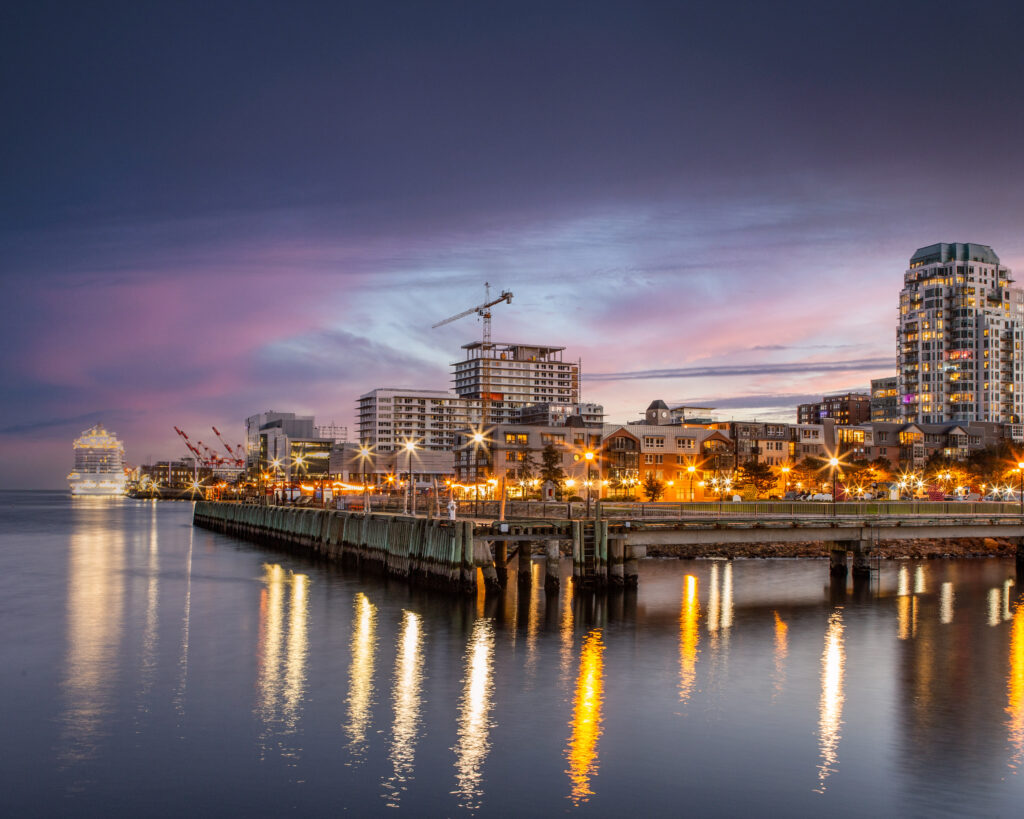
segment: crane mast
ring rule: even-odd
[[[481,367],[482,371],[481,386],[481,421],[482,425],[488,422],[490,394],[488,352],[492,348],[491,337],[491,307],[501,303],[511,303],[513,296],[511,291],[503,290],[498,298],[492,299],[489,281],[485,283],[485,303],[458,313],[432,325],[432,330],[475,313],[482,319]]]

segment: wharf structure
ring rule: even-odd
[[[472,594],[483,587],[497,590],[507,582],[510,557],[516,558],[518,581],[532,583],[532,557],[538,545],[546,558],[545,587],[550,591],[559,587],[561,546],[565,542],[572,557],[572,581],[582,587],[637,586],[640,561],[650,545],[714,547],[780,543],[820,543],[830,554],[829,573],[834,576],[847,576],[849,552],[853,554],[853,574],[862,581],[870,577],[870,555],[885,552],[880,541],[1006,538],[1017,542],[1017,566],[1024,571],[1024,515],[1001,508],[994,512],[977,503],[951,511],[948,504],[923,504],[909,510],[900,504],[843,504],[830,515],[819,511],[765,512],[752,503],[741,512],[715,518],[681,514],[652,519],[629,517],[564,520],[523,519],[503,521],[433,519],[416,516],[203,501],[196,503],[193,524],[201,527],[277,547],[334,560],[354,559],[380,568],[388,574],[424,584]]]

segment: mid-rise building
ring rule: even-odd
[[[865,393],[848,392],[844,394],[830,395],[824,396],[820,402],[798,405],[798,424],[817,424],[828,418],[837,424],[846,425],[855,425],[871,420],[871,396]]]
[[[454,392],[463,398],[481,401],[486,410],[486,425],[513,423],[516,409],[532,404],[579,404],[579,363],[563,360],[564,348],[531,344],[516,344],[474,342],[463,346],[467,356],[453,365]]]
[[[247,466],[286,481],[327,478],[329,471],[330,452],[334,444],[333,438],[323,438],[316,434],[313,416],[299,416],[294,413],[268,411],[246,419],[247,453]]]
[[[525,405],[513,410],[513,423],[528,425],[547,426],[555,426],[564,425],[572,418],[580,418],[585,426],[599,426],[603,423],[604,409],[602,405],[590,403],[542,403]]]
[[[410,441],[426,452],[449,452],[454,448],[456,431],[481,425],[480,400],[462,397],[451,391],[404,388],[378,388],[359,397],[357,407],[359,444],[370,447],[377,453],[397,452]]]
[[[898,381],[897,375],[883,378],[871,380],[871,399],[870,403],[871,411],[870,421],[874,422],[887,423],[898,422],[902,414]]]
[[[904,421],[923,423],[943,423],[949,421],[970,421],[1019,423],[1024,412],[1024,379],[1021,372],[1021,338],[1024,327],[1024,290],[1012,286],[1011,274],[991,247],[972,243],[940,243],[918,249],[911,258],[900,295],[898,342],[898,389]]]

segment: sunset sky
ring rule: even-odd
[[[584,365],[583,400],[604,403],[610,421],[634,420],[653,398],[719,407],[721,417],[795,419],[795,404],[894,372],[896,317],[903,272],[915,248],[937,242],[989,243],[1010,268],[1024,274],[1024,58],[1016,5],[1000,3],[545,2],[21,3],[4,9],[0,31],[0,210],[1,294],[0,487],[61,488],[72,463],[71,440],[98,419],[123,438],[131,464],[186,454],[171,425],[204,439],[213,423],[240,442],[244,416],[269,409],[307,413],[354,428],[354,400],[376,386],[446,389],[462,344],[480,338],[475,316],[433,331],[432,323],[483,301],[485,281],[516,296],[494,310],[493,340],[561,345]]]

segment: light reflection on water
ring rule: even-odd
[[[365,594],[360,592],[355,595],[354,604],[355,613],[350,648],[348,708],[348,720],[345,727],[349,740],[350,764],[356,765],[363,761],[367,748],[367,733],[372,720],[372,707],[374,703],[374,690],[373,681],[376,645],[377,617],[377,607],[373,605]]]
[[[755,795],[771,793],[773,809],[784,815],[1015,814],[1024,790],[1024,614],[1012,561],[884,562],[867,585],[829,583],[827,561],[650,561],[642,563],[639,592],[597,595],[571,587],[567,562],[557,595],[543,593],[542,560],[532,566],[535,586],[518,590],[514,569],[502,597],[452,598],[233,540],[189,527],[186,504],[70,507],[51,542],[3,540],[4,665],[15,672],[0,679],[4,701],[21,703],[8,714],[23,769],[3,783],[12,814],[98,811],[116,795],[130,811],[143,814],[158,792],[167,812],[182,813],[205,799],[204,781],[246,782],[222,791],[225,809],[249,815],[312,812],[534,813],[580,808],[605,815],[680,802],[698,814],[755,815],[767,805]],[[16,598],[21,577],[38,584],[35,595]],[[734,787],[739,764],[745,788]]]
[[[697,589],[697,578],[692,575],[685,575],[682,608],[680,616],[679,658],[680,662],[679,683],[679,698],[682,703],[690,698],[696,680],[696,668],[699,650],[699,624],[700,610]]]
[[[1009,744],[1011,749],[1009,767],[1016,773],[1019,769],[1024,758],[1024,599],[1019,599],[1013,613],[1009,652],[1009,670],[1007,682],[1007,692],[1008,704],[1006,710],[1008,717],[1007,724]]]
[[[384,781],[384,796],[389,807],[397,807],[413,776],[416,744],[419,736],[423,656],[422,651],[422,622],[420,616],[406,609],[403,613],[399,636],[392,697],[394,713],[389,758],[393,773]]]
[[[116,678],[120,664],[123,622],[124,588],[123,564],[125,544],[122,531],[108,533],[97,527],[85,526],[71,534],[69,549],[67,604],[68,647],[64,685],[66,708],[64,713],[65,733],[62,756],[71,761],[91,758],[97,754],[101,741],[109,732],[108,723],[115,709],[117,696]]]
[[[595,629],[584,635],[580,651],[579,668],[575,691],[573,714],[570,724],[571,730],[566,756],[569,762],[568,773],[571,785],[570,799],[577,806],[594,795],[591,781],[598,773],[598,743],[602,730],[603,678],[603,647],[601,630]]]
[[[838,764],[838,752],[843,721],[845,649],[844,645],[842,612],[838,610],[832,613],[829,619],[821,661],[821,693],[819,705],[819,722],[820,762],[818,768],[818,793],[825,793],[826,779],[836,771]]]
[[[490,749],[491,711],[493,704],[493,676],[494,626],[491,620],[479,619],[475,622],[466,654],[463,693],[459,703],[458,730],[458,742],[455,749],[456,788],[454,792],[459,796],[459,806],[470,810],[479,809],[483,795],[483,765]]]

